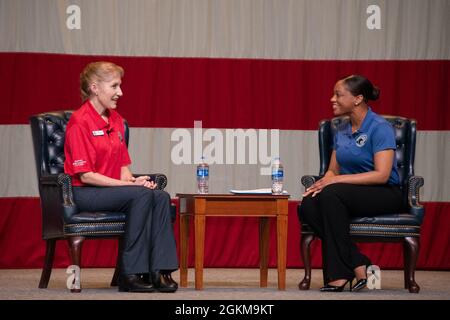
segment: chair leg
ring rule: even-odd
[[[84,237],[76,236],[72,237],[69,237],[68,239],[70,254],[72,265],[79,266],[77,267],[81,268],[81,251],[83,242],[85,239]],[[80,287],[71,289],[71,292],[77,293],[81,292],[81,284]]]
[[[409,289],[409,283],[408,276],[410,272],[410,267],[409,263],[410,259],[410,253],[407,247],[407,244],[406,239],[403,243],[403,248],[404,276],[404,287],[405,289]]]
[[[301,254],[304,264],[305,271],[305,275],[303,279],[299,284],[298,286],[300,290],[309,290],[311,281],[311,268],[310,249],[310,245],[315,236],[309,234],[307,235],[302,235],[301,242]]]
[[[410,293],[419,293],[420,289],[419,285],[415,281],[415,272],[418,255],[420,246],[420,242],[419,238],[415,237],[404,237],[404,245],[405,257],[407,260],[405,266],[405,281],[406,281],[405,285],[407,289],[408,289]]]
[[[55,249],[56,243],[56,239],[49,239],[47,240],[46,241],[46,251],[44,265],[41,275],[41,276],[38,288],[47,288],[51,274],[53,264]]]
[[[121,237],[119,237],[118,242],[118,252],[117,256],[116,265],[113,277],[111,281],[110,286],[118,286],[118,280],[120,272],[121,266],[121,258],[123,250],[123,238]]]

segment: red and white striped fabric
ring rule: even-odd
[[[295,207],[301,193],[300,176],[318,173],[317,125],[320,120],[332,116],[329,100],[335,80],[349,74],[363,74],[381,89],[381,98],[371,106],[375,112],[415,118],[418,123],[415,172],[426,179],[420,199],[427,205],[418,268],[450,269],[450,173],[447,164],[450,160],[450,32],[449,23],[450,3],[444,0],[357,1],[272,0],[252,1],[94,1],[80,0],[74,5],[61,1],[6,1],[0,2],[0,87],[2,91],[2,110],[0,117],[0,267],[41,267],[45,247],[41,239],[39,198],[28,118],[31,114],[80,107],[78,74],[89,61],[111,60],[126,69],[123,84],[124,97],[120,101],[118,110],[131,126],[130,148],[133,172],[165,172],[169,179],[168,190],[174,198],[176,192],[195,192],[195,158],[190,156],[191,164],[175,164],[171,153],[177,142],[171,140],[174,130],[185,127],[192,134],[195,121],[202,121],[203,131],[216,128],[224,136],[227,129],[279,129],[279,152],[285,168],[286,188],[293,196],[290,205],[288,267],[302,266],[298,251],[299,230]],[[217,219],[208,222],[205,261],[206,266],[258,266],[257,225],[253,219]],[[269,177],[260,174],[261,156],[252,164],[248,153],[243,165],[235,161],[225,165],[226,145],[215,150],[216,161],[210,165],[210,191],[220,193],[233,189],[250,189],[269,187]],[[84,266],[112,266],[115,262],[115,242],[100,240],[85,244]],[[381,267],[402,267],[400,244],[363,244],[362,249]],[[57,250],[56,266],[68,266],[68,260],[64,250]],[[320,266],[320,251],[315,243],[313,265]],[[205,135],[202,142],[204,148],[213,143]],[[269,263],[275,264],[275,253]]]

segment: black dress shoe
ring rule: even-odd
[[[174,292],[178,289],[178,285],[172,278],[170,274],[171,273],[162,273],[159,271],[152,271],[151,273],[151,277],[153,285],[156,289],[157,291],[166,293],[170,293]]]
[[[351,292],[352,290],[352,283],[353,279],[349,280],[346,280],[346,281],[343,285],[339,286],[330,285],[328,284],[321,288],[320,289],[321,292],[342,292],[348,283],[349,283],[349,288]]]
[[[166,282],[171,284],[178,289],[178,283],[172,278],[171,273],[161,273],[162,275],[162,277],[164,277]]]
[[[141,277],[143,281],[147,284],[153,285],[152,278],[150,273],[143,273],[145,274],[140,274]]]
[[[352,287],[352,291],[359,291],[365,288],[366,288],[367,284],[367,279],[365,278],[366,279],[362,279],[358,280],[356,284]]]
[[[164,278],[164,282],[171,284],[178,289],[178,283],[172,278],[171,273],[160,272],[162,277]],[[142,278],[144,281],[145,282],[149,284],[153,284],[152,275],[149,273],[144,273],[146,274],[142,274]],[[157,278],[156,274],[154,277]]]
[[[119,278],[119,289],[118,287],[119,292],[155,292],[156,290],[154,286],[145,282],[140,275],[132,274],[130,275],[121,275]]]

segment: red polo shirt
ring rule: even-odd
[[[64,172],[72,176],[72,183],[75,187],[84,185],[79,178],[79,173],[88,172],[95,172],[116,179],[120,179],[121,167],[129,165],[131,162],[124,138],[124,126],[122,117],[115,110],[109,110],[109,123],[106,123],[88,100],[76,111],[72,115],[67,125],[65,141],[65,153]]]

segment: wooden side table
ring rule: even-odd
[[[231,194],[176,194],[179,199],[180,215],[180,287],[187,287],[187,278],[188,272],[187,263],[189,240],[189,228],[190,218],[194,216],[195,244],[195,289],[199,290],[203,289],[203,273],[205,230],[205,221],[207,216],[238,217],[259,217],[260,224],[259,239],[260,261],[260,287],[267,287],[269,245],[269,233],[270,229],[269,218],[276,218],[277,224],[278,290],[285,290],[287,237],[288,205],[289,195],[267,195],[241,194],[237,195]]]

